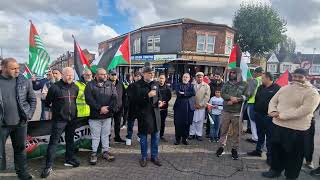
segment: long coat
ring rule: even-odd
[[[133,97],[132,98],[134,104],[135,102],[138,110],[137,114],[138,124],[138,130],[139,134],[147,134],[154,133],[160,131],[161,125],[159,102],[161,98],[159,90],[159,85],[155,82],[146,83],[142,78],[141,80],[137,81],[134,87],[133,92],[135,96]],[[148,93],[152,90],[156,90],[157,94],[155,97],[149,98]]]
[[[180,83],[179,85],[178,83],[176,90],[177,98],[174,105],[173,110],[174,108],[174,123],[178,125],[179,124],[192,124],[193,117],[193,113],[195,109],[195,90],[193,85],[189,83],[187,84]],[[179,93],[181,92],[184,92],[184,94]]]

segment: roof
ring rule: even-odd
[[[172,20],[160,22],[148,25],[141,27],[130,32],[131,33],[145,29],[154,28],[163,26],[167,26],[179,24],[187,24],[204,25],[217,26],[227,28],[233,31],[235,31],[237,30],[225,24],[218,24],[210,22],[203,22],[195,20],[188,18],[181,18],[179,19]],[[104,42],[107,42],[112,41],[119,38],[126,36],[129,33],[126,33],[119,36],[112,38],[106,40],[99,43],[97,44],[100,44]]]
[[[300,64],[305,61],[307,61],[311,63],[312,65],[312,63],[316,64],[320,64],[320,54],[304,54],[300,53],[294,54],[288,54],[290,55],[278,53],[276,54],[275,54],[279,62],[290,62],[296,64]],[[269,59],[272,55],[272,53],[267,55],[267,59]]]

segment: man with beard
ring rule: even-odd
[[[247,90],[247,82],[242,81],[241,70],[240,68],[235,68],[230,70],[229,75],[229,80],[223,86],[221,92],[222,97],[224,101],[223,103],[223,107],[222,120],[220,132],[220,140],[221,146],[216,152],[216,154],[219,158],[224,153],[224,149],[227,142],[227,138],[229,139],[231,140],[232,149],[231,151],[232,159],[237,160],[239,159],[238,153],[238,149],[240,140],[240,129],[239,114],[240,114],[243,102],[246,100],[245,94]],[[230,125],[232,126],[232,137],[228,138],[228,134]]]
[[[88,69],[84,71],[84,72],[80,79],[75,83],[78,88],[79,88],[79,92],[76,100],[77,106],[77,117],[78,121],[84,120],[88,120],[88,119],[90,115],[90,109],[89,105],[86,104],[85,99],[85,95],[84,93],[86,85],[92,80],[92,74],[91,70]]]
[[[280,176],[281,172],[285,170],[285,175],[287,179],[297,179],[299,175],[304,157],[304,145],[305,137],[308,133],[308,129],[310,128],[313,114],[319,104],[320,99],[317,91],[306,78],[308,74],[306,70],[302,69],[296,69],[293,73],[292,83],[280,89],[274,97],[270,101],[268,110],[269,116],[273,117],[273,121],[274,125],[272,134],[271,163],[271,167],[269,171],[262,174],[264,177],[271,178],[275,178]]]
[[[85,91],[85,98],[86,102],[90,107],[90,115],[89,124],[91,133],[92,141],[92,152],[90,158],[90,164],[94,166],[97,162],[97,153],[100,141],[101,139],[103,158],[110,162],[115,160],[114,155],[110,153],[109,148],[109,136],[111,132],[111,124],[113,113],[117,111],[117,94],[115,86],[111,82],[107,80],[106,70],[102,68],[97,69],[96,79],[87,84]]]
[[[27,160],[25,148],[25,141],[27,134],[27,122],[31,120],[36,108],[36,97],[31,84],[23,75],[19,74],[19,65],[15,58],[7,58],[1,61],[0,80],[0,171],[5,170],[6,168],[6,155],[5,151],[6,141],[9,135],[10,135],[12,146],[14,153],[14,163],[15,169],[19,179],[24,180],[32,179],[33,177],[28,173],[27,168]]]
[[[124,143],[127,142],[120,137],[121,120],[123,113],[123,107],[126,102],[124,101],[126,98],[126,91],[124,85],[118,79],[117,73],[115,70],[111,70],[109,73],[109,80],[112,82],[116,89],[117,93],[117,113],[116,111],[113,115],[114,125],[114,133],[115,135],[114,139],[115,143]]]
[[[161,100],[160,95],[158,83],[152,81],[153,77],[153,72],[154,72],[153,68],[149,66],[145,66],[143,69],[143,79],[139,80],[135,85],[133,92],[134,95],[132,99],[136,106],[139,111],[137,116],[138,120],[138,130],[140,139],[141,153],[141,158],[139,162],[141,167],[145,167],[147,164],[148,150],[148,146],[147,137],[149,133],[151,136],[151,162],[158,166],[162,166],[162,164],[158,157],[158,153],[159,133],[161,127],[160,112],[159,106],[161,108],[163,104]]]
[[[56,153],[56,149],[61,136],[64,131],[65,133],[66,150],[65,157],[65,161],[64,165],[68,167],[78,167],[81,163],[74,157],[74,137],[76,121],[77,111],[76,102],[76,98],[78,94],[79,88],[73,83],[74,77],[74,71],[71,67],[67,67],[62,70],[63,78],[58,82],[57,82],[51,86],[47,95],[45,103],[46,107],[51,107],[52,113],[52,127],[50,139],[47,150],[46,164],[44,169],[41,175],[41,178],[45,178],[49,176],[51,172],[55,157]]]
[[[172,94],[171,96],[171,91],[167,85],[166,84],[166,79],[165,74],[160,74],[159,79],[159,84],[160,94],[162,98],[163,104],[163,105],[160,109],[161,122],[160,139],[165,142],[166,142],[166,139],[164,137],[165,126],[165,122],[167,117],[168,111],[169,101],[171,100]]]

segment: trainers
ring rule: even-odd
[[[270,169],[269,171],[265,172],[262,173],[262,176],[268,178],[275,178],[281,176],[281,173],[275,171]]]
[[[196,139],[199,141],[203,141],[202,137],[200,136],[196,136]]]
[[[310,172],[311,175],[316,176],[320,176],[320,167],[319,167],[315,169]]]
[[[262,157],[262,152],[255,150],[251,152],[246,153],[248,154],[247,155],[251,156]]]
[[[126,129],[126,126],[125,125],[121,126],[120,130],[121,129],[122,130]]]
[[[216,152],[217,157],[221,157],[224,153],[225,155],[224,148],[222,147],[220,147]]]
[[[97,153],[93,153],[90,155],[90,159],[89,163],[92,165],[96,165],[98,157],[97,159]]]
[[[114,155],[113,155],[109,152],[105,151],[104,153],[103,151],[103,158],[110,162],[114,161],[115,159]]]
[[[69,160],[65,161],[64,166],[69,167],[79,167],[80,166],[80,162],[76,159],[71,159],[73,160]]]
[[[250,138],[246,139],[246,141],[250,143],[255,144],[257,143],[257,141]]]
[[[41,178],[47,178],[50,174],[52,171],[52,167],[48,167],[46,168],[42,171]]]
[[[189,145],[188,141],[186,140],[188,139],[182,139],[182,144],[187,145]]]
[[[195,139],[195,135],[189,135],[188,139],[190,140]]]
[[[120,138],[114,138],[114,142],[117,143],[126,143],[126,141]]]
[[[126,139],[126,144],[127,146],[131,146],[132,142],[132,140],[130,139]]]
[[[304,167],[311,170],[314,169],[314,166],[312,162],[306,162],[304,165]]]
[[[239,158],[238,153],[236,149],[232,149],[231,151],[232,159],[234,160],[238,160]]]

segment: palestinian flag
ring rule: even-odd
[[[53,121],[51,119],[46,121],[28,121],[28,135],[26,139],[26,146],[27,158],[35,158],[47,155],[46,154],[48,145],[50,138],[52,125]],[[91,134],[89,125],[87,120],[83,119],[78,121],[76,125],[75,130],[74,138],[75,148],[91,149]],[[63,133],[59,139],[59,143],[56,150],[56,155],[61,155],[65,153],[65,133]]]
[[[90,65],[85,55],[79,45],[76,41],[74,37],[75,36],[71,36],[74,38],[74,67],[77,74],[79,78],[80,78],[83,73],[84,70],[86,69],[90,69]]]
[[[28,66],[25,64],[25,68],[23,74],[26,79],[30,79],[32,76],[32,74]]]
[[[232,69],[238,67],[239,67],[241,59],[241,52],[240,48],[238,44],[234,44],[234,45],[230,54],[228,62],[228,69]]]
[[[130,64],[130,50],[129,39],[129,35],[128,35],[123,42],[119,47],[112,60],[111,59],[111,63],[109,64],[107,69],[110,70],[116,68],[118,65],[123,64]]]
[[[31,71],[39,76],[43,76],[48,69],[48,67],[50,63],[50,58],[48,52],[47,52],[43,43],[35,27],[31,21],[30,20],[31,24],[30,27],[29,46],[29,56],[28,67],[29,65]]]
[[[276,81],[275,83],[282,87],[288,85],[289,83],[289,72],[287,69]]]

